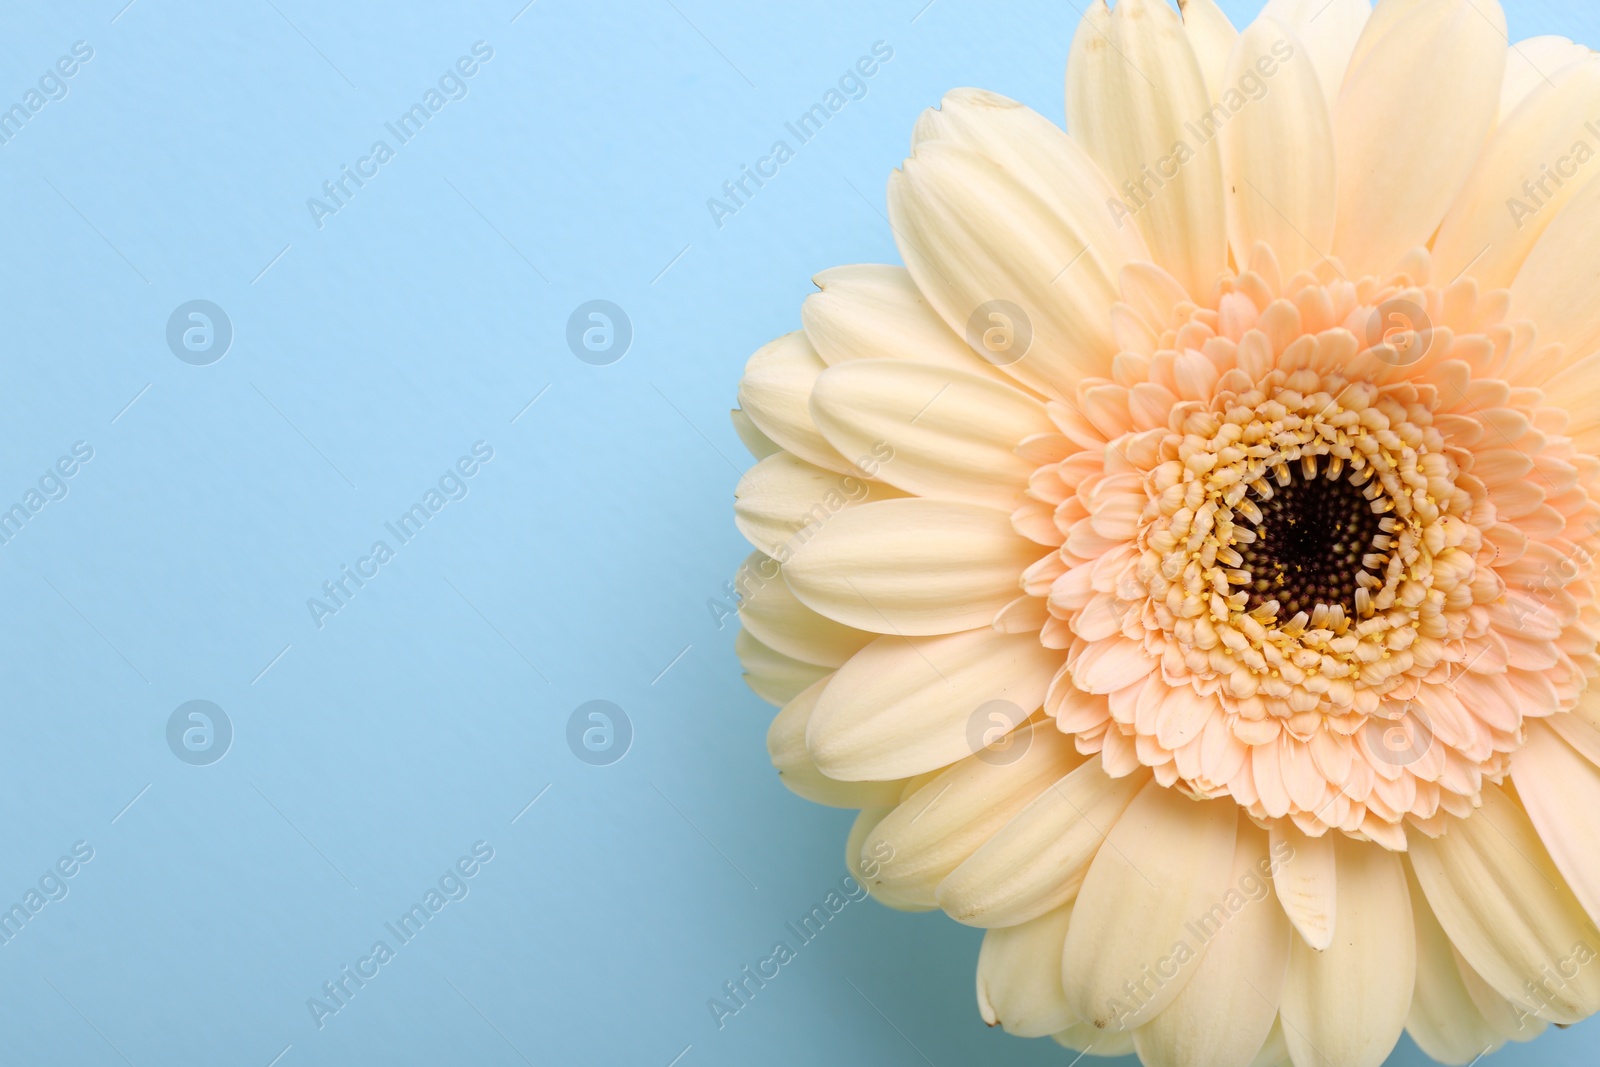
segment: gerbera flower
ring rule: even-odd
[[[1276,0],[1240,35],[1211,0],[1187,0],[1181,19],[1159,0],[1096,1],[1079,29],[1066,70],[1070,136],[1027,107],[987,92],[958,89],[916,123],[911,156],[889,181],[889,215],[905,265],[826,270],[802,311],[804,329],[765,346],[748,363],[734,422],[759,461],[738,487],[736,521],[758,550],[741,571],[741,655],[756,692],[781,706],[768,742],[783,781],[805,798],[860,810],[846,860],[879,899],[897,908],[934,909],[988,931],[978,961],[978,1006],[987,1023],[1106,1056],[1135,1050],[1147,1065],[1374,1067],[1406,1030],[1435,1059],[1458,1064],[1600,1010],[1600,666],[1593,550],[1600,520],[1600,126],[1600,58],[1552,38],[1511,46],[1495,0]]]

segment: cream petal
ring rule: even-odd
[[[1024,726],[1009,735],[1009,746],[990,748],[961,760],[908,795],[876,829],[865,845],[868,854],[881,858],[872,882],[903,898],[934,907],[939,883],[1053,784],[1083,762],[1069,738],[1046,723]]]
[[[1154,782],[1146,785],[1106,835],[1106,846],[1095,855],[1078,896],[1064,951],[1063,978],[1068,1004],[1077,1016],[1103,1029],[1133,1029],[1145,1024],[1169,1006],[1195,974],[1195,959],[1174,953],[1191,935],[1186,924],[1205,915],[1224,898],[1233,866],[1238,808],[1232,801],[1196,801]],[[1131,998],[1124,983],[1142,981],[1151,970],[1166,980],[1145,998]],[[1168,979],[1168,967],[1178,972]]]
[[[1333,113],[1338,162],[1338,208],[1334,252],[1354,274],[1388,275],[1406,253],[1428,241],[1470,176],[1496,119],[1506,53],[1505,18],[1496,0],[1416,0],[1410,4],[1385,3],[1368,23]],[[1386,7],[1404,7],[1391,26],[1382,16]]]
[[[1258,17],[1274,19],[1298,37],[1297,50],[1304,50],[1310,57],[1322,87],[1325,100],[1330,107],[1337,100],[1350,66],[1353,53],[1373,10],[1370,0],[1269,0]]]
[[[938,315],[904,267],[872,264],[836,267],[816,275],[813,280],[821,291],[808,297],[801,308],[805,332],[821,358],[829,367],[860,359],[896,359],[971,373],[1010,383],[1014,380],[984,360]]]
[[[1346,1067],[1379,1067],[1394,1047],[1403,1029],[1416,974],[1415,935],[1402,861],[1397,853],[1338,834],[1335,841],[1339,922],[1331,946],[1321,953],[1295,938],[1281,1009],[1285,1038],[1296,1067],[1321,1067],[1324,1063]]]
[[[1279,865],[1274,877],[1276,895],[1288,918],[1302,938],[1311,948],[1321,951],[1330,947],[1335,933],[1337,913],[1337,873],[1332,833],[1316,839],[1308,836],[1289,822],[1278,819],[1271,827],[1273,854]]]
[[[1504,1039],[1477,1008],[1460,971],[1448,936],[1440,925],[1414,877],[1407,872],[1416,938],[1417,967],[1415,987],[1405,1029],[1431,1058],[1451,1065],[1464,1065],[1502,1045]]]
[[[875,827],[893,809],[886,807],[862,809],[853,824],[845,846],[845,858],[851,875],[861,886],[867,886],[868,875],[863,862],[862,845]],[[872,893],[874,899],[889,907],[904,911],[924,911],[929,909],[904,900],[885,890],[881,889]]]
[[[802,798],[829,806],[858,809],[873,807],[887,807],[896,803],[905,785],[904,781],[841,782],[826,777],[815,767],[805,746],[806,728],[817,701],[828,683],[830,677],[824,677],[791,700],[775,717],[768,731],[767,742],[769,755],[785,786]]]
[[[740,573],[759,575],[778,571],[778,577],[742,586],[743,597],[738,613],[742,625],[765,645],[790,658],[827,667],[838,667],[878,635],[851,628],[812,611],[798,600],[781,577],[781,568],[765,554],[755,552],[747,560]]]
[[[842,511],[818,530],[798,555],[785,565],[784,576],[798,598],[812,609],[849,626],[878,633],[917,636],[953,633],[986,625],[1019,594],[1022,572],[1039,558],[1040,547],[1016,534],[1006,511],[958,502],[914,498],[878,502]]]
[[[1015,510],[1027,501],[1028,480],[1036,467],[1017,455],[1018,444],[1027,437],[1049,433],[1054,429],[1042,403],[1018,389],[979,375],[928,365],[888,360],[855,360],[827,370],[819,380],[811,401],[813,418],[828,440],[845,455],[882,457],[876,476],[914,494]]]
[[[1552,83],[1542,82],[1525,103],[1496,130],[1465,187],[1444,220],[1433,247],[1433,276],[1447,281],[1469,273],[1484,290],[1510,287],[1539,239],[1564,206],[1584,187],[1582,179],[1592,176],[1573,160],[1573,145],[1594,139],[1585,126],[1600,115],[1600,56],[1561,71]],[[1563,178],[1557,167],[1574,172]],[[1517,305],[1518,316],[1526,312]]]
[[[1281,1017],[1275,1020],[1272,1030],[1253,1060],[1249,1062],[1249,1067],[1289,1067],[1290,1062],[1287,1044],[1284,1038]]]
[[[1337,169],[1331,120],[1317,73],[1305,48],[1293,49],[1287,29],[1265,15],[1245,30],[1229,61],[1227,78],[1230,86],[1265,69],[1276,69],[1269,90],[1258,100],[1250,100],[1221,127],[1222,160],[1227,181],[1228,227],[1235,262],[1248,263],[1257,242],[1266,242],[1274,252],[1286,277],[1318,265],[1330,251],[1334,237]]]
[[[1247,1064],[1262,1048],[1277,1021],[1278,1004],[1289,961],[1291,934],[1285,914],[1271,901],[1267,873],[1271,866],[1266,835],[1241,816],[1228,892],[1211,909],[1210,917],[1199,917],[1190,929],[1202,932],[1189,940],[1197,951],[1204,949],[1190,979],[1167,1009],[1133,1033],[1135,1046],[1145,1067],[1207,1067],[1224,1064]]]
[[[1499,118],[1503,121],[1537,88],[1544,85],[1567,67],[1590,57],[1593,53],[1586,47],[1560,36],[1541,36],[1520,41],[1512,45],[1508,54],[1505,77],[1503,83]]]
[[[1075,35],[1066,73],[1068,128],[1119,192],[1126,182],[1149,184],[1164,159],[1174,159],[1174,145],[1196,141],[1184,124],[1207,114],[1211,99],[1202,70],[1178,17],[1160,0],[1122,0],[1109,12],[1103,0],[1093,0]],[[1169,180],[1164,173],[1153,180],[1158,185],[1119,211],[1119,224],[1126,224],[1130,212],[1155,261],[1173,275],[1197,301],[1210,300],[1227,259],[1221,155],[1215,139],[1195,147]]]
[[[938,886],[937,902],[953,919],[972,926],[999,927],[1025,922],[1074,899],[1091,862],[1110,829],[1151,777],[1145,769],[1120,779],[1111,778],[1093,758],[1067,775],[1025,808]]]
[[[1518,271],[1511,287],[1512,305],[1518,317],[1537,323],[1540,342],[1559,342],[1566,347],[1564,363],[1549,365],[1547,374],[1569,367],[1569,378],[1581,360],[1600,350],[1600,304],[1594,300],[1594,280],[1600,273],[1600,180],[1590,180],[1556,213]],[[1585,410],[1572,399],[1548,388],[1546,394],[1579,417],[1591,422],[1595,413]]]
[[[941,317],[984,357],[1017,380],[1047,395],[1063,399],[1081,377],[1106,373],[1117,350],[1110,319],[1120,267],[1147,256],[1134,228],[1119,231],[1107,206],[1113,194],[1088,157],[1061,130],[1033,111],[995,94],[964,90],[946,96],[943,111],[924,117],[912,157],[889,180],[889,214],[900,250],[917,284]]]
[[[809,406],[811,392],[825,365],[800,330],[762,346],[748,361],[738,388],[739,405],[763,434],[786,450],[813,464],[842,473],[852,473],[852,466],[825,439],[812,421]]]
[[[1021,1037],[1042,1037],[1067,1029],[1077,1021],[1067,1006],[1061,980],[1062,949],[1073,909],[1069,904],[1021,925],[986,932],[977,965],[977,992],[980,1014],[989,1026],[1002,1025],[1006,1031]]]
[[[1541,719],[1528,723],[1526,745],[1512,760],[1512,778],[1523,806],[1554,862],[1591,919],[1600,924],[1600,851],[1595,846],[1600,837],[1600,771]]]
[[[1566,410],[1573,417],[1568,431],[1574,443],[1586,453],[1600,452],[1600,352],[1595,352],[1572,364],[1545,383],[1543,387],[1546,397]]]
[[[829,668],[802,662],[780,654],[762,643],[742,628],[735,638],[735,651],[745,671],[744,678],[749,687],[763,700],[781,707],[829,673]]]
[[[907,495],[892,486],[818,467],[784,451],[763,459],[743,475],[735,492],[735,523],[742,535],[763,553],[782,559],[792,558],[822,525],[844,508],[877,500],[897,499]]]
[[[986,704],[1004,700],[1017,709],[1019,723],[1040,706],[1060,655],[1041,647],[1035,634],[1006,635],[985,629],[931,638],[884,637],[867,646],[840,669],[814,711],[807,732],[807,746],[817,766],[830,777],[852,781],[908,777],[945,767],[971,754],[985,742]]]
[[[730,418],[737,434],[747,450],[758,461],[765,459],[781,451],[779,446],[759,430],[746,412],[737,408],[730,411]]]
[[[1214,0],[1183,0],[1180,7],[1184,32],[1195,54],[1203,75],[1210,100],[1214,102],[1222,97],[1228,59],[1239,36],[1239,32]]]
[[[1059,1044],[1069,1049],[1098,1057],[1114,1057],[1128,1055],[1134,1051],[1132,1033],[1119,1031],[1111,1032],[1098,1029],[1088,1023],[1077,1023],[1067,1029],[1050,1036]]]
[[[1532,1003],[1523,985],[1545,967],[1570,959],[1576,944],[1600,945],[1600,935],[1556,867],[1522,807],[1498,787],[1485,782],[1482,807],[1464,819],[1452,819],[1446,834],[1436,839],[1420,834],[1410,835],[1409,854],[1413,869],[1440,923],[1461,955],[1500,995],[1543,1019],[1568,1025],[1600,1010],[1600,967],[1580,967],[1574,977],[1553,988],[1547,985],[1541,998]]]

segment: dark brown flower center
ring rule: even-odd
[[[1263,517],[1253,530],[1258,540],[1238,548],[1251,581],[1246,586],[1251,610],[1273,601],[1279,605],[1277,619],[1286,621],[1302,610],[1310,614],[1318,604],[1342,607],[1347,617],[1356,618],[1355,597],[1360,572],[1379,573],[1365,564],[1373,554],[1383,557],[1380,518],[1361,489],[1347,477],[1328,478],[1324,464],[1309,478],[1295,463],[1289,484],[1280,486],[1269,477],[1272,492],[1269,500],[1252,493]]]

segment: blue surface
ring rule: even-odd
[[[9,333],[0,376],[0,507],[41,505],[0,550],[0,679],[7,727],[0,755],[0,899],[41,887],[38,912],[0,951],[0,1060],[31,1064],[548,1064],[1068,1063],[1070,1053],[983,1029],[972,996],[979,931],[854,903],[720,1031],[705,1004],[839,881],[848,818],[786,794],[767,765],[763,737],[772,712],[741,684],[731,639],[705,607],[746,552],[731,523],[731,491],[746,460],[725,416],[746,356],[796,325],[811,274],[834,264],[898,258],[882,213],[885,176],[903,157],[916,114],[953,85],[986,85],[1057,118],[1074,6],[1048,0],[730,5],[701,0],[400,5],[272,0],[6,4],[0,36],[0,101],[19,100],[66,56],[48,101],[0,149],[0,300]],[[720,229],[704,204],[880,40],[894,53],[839,115]],[[596,366],[568,350],[568,316],[592,299],[623,307],[634,332],[624,359]],[[620,706],[633,729],[625,759],[597,767],[568,749],[568,716],[592,699]],[[194,299],[223,308],[233,334],[224,358],[168,347],[168,317]],[[1513,2],[1514,36],[1550,31],[1600,41],[1593,9]],[[1501,1055],[1505,1064],[1588,1064],[1598,1043],[1592,1024]],[[386,129],[433,88],[440,108],[405,142]],[[438,507],[407,539],[387,529],[433,489]],[[307,1003],[342,978],[344,1006],[315,1015]],[[388,929],[417,903],[429,918],[407,941]],[[321,189],[347,167],[369,174],[332,201]],[[208,719],[168,718],[195,699],[222,709]],[[1392,1062],[1423,1062],[1407,1042]]]

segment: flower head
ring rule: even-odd
[[[1069,136],[1032,110],[990,93],[959,89],[918,121],[911,156],[889,181],[889,213],[906,266],[825,271],[803,311],[804,327],[751,358],[734,421],[760,460],[739,486],[736,518],[758,550],[741,572],[741,653],[757,692],[781,705],[769,746],[787,785],[813,800],[863,809],[846,857],[879,899],[989,929],[979,961],[979,1006],[987,1022],[1106,1055],[1135,1050],[1147,1064],[1376,1067],[1406,1027],[1429,1054],[1453,1064],[1600,1010],[1600,697],[1600,611],[1591,552],[1600,535],[1600,187],[1582,167],[1597,155],[1600,57],[1555,38],[1508,46],[1495,0],[1276,0],[1240,35],[1210,0],[1126,0],[1089,9],[1068,61]]]

